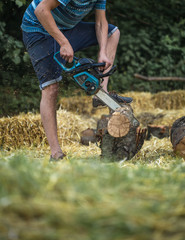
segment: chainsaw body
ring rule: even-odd
[[[103,81],[103,77],[111,75],[115,70],[115,65],[108,73],[104,74],[99,70],[99,67],[104,66],[105,66],[105,63],[95,63],[92,59],[86,58],[79,59],[75,57],[74,56],[73,62],[73,66],[69,68],[62,64],[60,60],[59,61],[60,53],[61,52],[57,52],[54,56],[54,58],[56,61],[66,73],[70,74],[75,82],[89,95],[93,95],[97,92],[98,92],[101,87],[100,85]]]
[[[79,59],[75,57],[74,56],[72,68],[67,67],[63,64],[62,64],[60,56],[60,52],[56,52],[54,56],[55,61],[59,64],[62,69],[73,78],[74,82],[81,88],[89,95],[95,95],[101,100],[109,107],[113,110],[117,108],[121,107],[120,104],[107,93],[102,89],[101,84],[103,82],[103,78],[111,75],[115,72],[116,68],[115,66],[112,67],[110,71],[104,74],[99,70],[100,67],[105,66],[105,63],[97,63],[93,60],[88,58],[83,58]]]

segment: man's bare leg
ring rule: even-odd
[[[115,57],[117,49],[118,43],[119,43],[120,33],[119,29],[118,29],[108,38],[107,45],[107,56],[109,60],[110,60],[112,64],[104,73],[108,72],[111,69],[114,62]],[[103,82],[102,85],[103,89],[107,92],[108,91],[107,89],[109,78],[110,77],[105,77]]]
[[[107,56],[111,62],[111,66],[105,71],[103,72],[105,73],[109,71],[114,63],[115,55],[116,55],[117,47],[119,42],[120,34],[119,29],[118,29],[108,38],[107,45]],[[119,102],[124,102],[131,103],[133,99],[129,97],[124,97],[120,96],[115,93],[111,94],[111,96]],[[103,102],[100,99],[99,101],[95,95],[93,98],[93,107],[104,106]],[[103,89],[107,92],[108,92],[107,86],[108,88],[109,77],[105,77],[104,80],[101,85]]]
[[[57,134],[57,128],[56,109],[57,98],[59,86],[58,82],[47,87],[43,90],[42,91],[42,96],[40,104],[40,109],[41,117],[44,128],[49,144],[51,151],[51,153],[52,157],[58,159],[63,153],[60,147]]]

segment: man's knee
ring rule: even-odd
[[[120,30],[117,28],[111,36],[113,38],[117,41],[119,41],[120,35]]]
[[[112,33],[109,38],[108,41],[109,41],[116,44],[117,45],[119,41],[120,35],[120,31],[117,27],[116,29],[113,29]]]
[[[55,84],[52,84],[46,87],[42,90],[42,97],[52,98],[53,99],[57,98],[58,93],[59,89],[59,84],[57,83],[53,83]]]

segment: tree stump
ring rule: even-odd
[[[109,159],[113,161],[119,161],[124,159],[127,160],[131,159],[141,148],[144,142],[146,135],[146,129],[139,128],[139,122],[134,116],[132,108],[129,104],[122,104],[121,108],[120,108],[115,111],[110,110],[110,115],[102,115],[101,119],[97,123],[97,129],[90,132],[96,132],[96,141],[99,142],[99,146],[101,149],[101,156],[105,158]],[[83,142],[84,134],[81,134],[81,142]],[[86,137],[86,144],[89,140]],[[90,136],[89,142],[92,142],[90,138]]]
[[[182,156],[185,160],[185,116],[183,116],[175,121],[172,126],[170,135],[170,139],[173,147],[174,152],[178,155]]]

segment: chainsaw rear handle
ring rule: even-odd
[[[79,58],[74,57],[73,60],[73,66],[70,68],[65,67],[64,63],[63,65],[62,62],[59,61],[57,57],[58,55],[60,58],[60,50],[58,53],[57,51],[54,55],[54,59],[60,66],[65,72],[69,72],[74,69],[75,69],[75,68],[77,64],[76,63],[78,59]]]
[[[67,67],[59,61],[57,57],[59,55],[60,57],[60,52],[56,52],[54,55],[54,59],[61,67],[64,71],[69,73],[73,71],[76,71],[74,70],[78,68],[76,67],[83,67],[85,71],[86,70],[89,68],[94,68],[101,67],[105,66],[105,63],[96,63],[88,64],[88,66],[84,66],[79,63],[78,62],[79,59],[76,57],[73,58],[73,66],[69,68]]]

